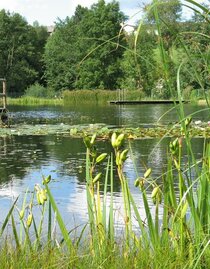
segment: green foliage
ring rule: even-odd
[[[29,85],[35,82],[35,80],[39,78],[43,72],[41,65],[41,58],[43,47],[43,40],[46,40],[46,34],[44,38],[31,26],[27,23],[23,17],[16,13],[12,14],[1,9],[0,14],[0,77],[6,78],[9,92],[17,95],[22,93]],[[42,29],[42,32],[47,33],[46,29]]]
[[[102,0],[88,9],[77,6],[74,16],[58,23],[55,32],[50,38],[47,44],[45,54],[46,73],[45,74],[49,86],[53,88],[57,91],[67,89],[116,89],[118,85],[118,79],[121,74],[119,66],[119,62],[122,57],[123,50],[117,43],[124,44],[123,36],[118,36],[121,27],[120,23],[125,19],[124,15],[120,12],[118,3],[114,1],[107,4]]]
[[[180,0],[172,0],[174,1],[168,0],[164,0],[158,1],[160,0],[155,0],[150,4],[146,5],[144,8],[147,13],[147,21],[151,23],[155,23],[157,22],[155,16],[153,7],[151,10],[151,6],[157,6],[158,12],[161,19],[161,20],[171,24],[176,24],[177,21],[181,19],[181,13],[182,9],[181,2]]]
[[[87,9],[78,5],[73,16],[57,22],[55,32],[49,37],[46,28],[35,22],[31,27],[18,13],[11,14],[4,10],[0,10],[0,77],[6,77],[9,94],[21,95],[26,91],[27,95],[35,97],[50,97],[64,90],[83,89],[99,90],[104,89],[114,89],[139,90],[140,94],[156,98],[167,98],[172,97],[177,98],[176,87],[176,73],[181,63],[183,68],[180,73],[183,96],[190,97],[192,90],[202,89],[204,98],[208,97],[205,93],[209,87],[209,33],[210,29],[208,8],[192,0],[186,0],[185,6],[192,8],[195,14],[189,21],[181,21],[181,2],[177,0],[172,1],[166,0],[155,0],[145,6],[142,20],[136,25],[133,33],[126,33],[121,27],[126,20],[126,16],[120,11],[118,2],[114,1],[107,3],[101,0]],[[32,85],[36,82],[44,86],[48,85],[48,90],[43,90],[36,84],[36,89]]]
[[[121,63],[121,67],[123,75],[121,81],[121,88],[126,89],[134,90],[138,89],[143,91],[147,95],[151,95],[151,91],[154,86],[154,83],[157,77],[156,69],[155,67],[154,50],[156,46],[154,37],[155,35],[154,29],[147,25],[143,25],[141,29],[141,33],[138,38],[138,41],[134,50],[135,35],[133,34],[127,36],[129,47],[124,53],[123,61],[122,59]]]
[[[84,104],[88,103],[97,104],[106,104],[111,101],[114,100],[118,100],[124,96],[126,95],[126,100],[134,101],[138,101],[144,99],[145,95],[142,91],[138,90],[134,90],[130,91],[130,90],[125,91],[121,90],[120,91],[102,90],[73,90],[71,91],[64,91],[63,94],[63,100],[65,105],[72,104]]]
[[[27,96],[23,96],[19,98],[8,98],[8,105],[15,105],[32,106],[37,106],[50,105],[54,106],[58,105],[59,106],[63,105],[63,100],[59,98],[44,98]]]
[[[37,81],[36,83],[27,88],[25,92],[24,96],[39,98],[54,98],[55,96],[55,92],[52,90],[48,88],[46,88],[38,83]]]

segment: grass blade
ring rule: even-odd
[[[60,228],[61,232],[67,247],[70,252],[72,252],[73,248],[73,245],[63,220],[57,206],[55,201],[47,184],[45,184],[45,188],[46,188],[49,199],[53,209],[56,215],[56,219]]]
[[[15,205],[16,204],[19,197],[20,196],[18,196],[13,203],[12,206],[9,211],[6,217],[0,230],[0,237],[1,237],[4,231],[4,230],[6,227],[8,223],[10,216],[11,216],[14,209]]]

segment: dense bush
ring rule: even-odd
[[[28,87],[27,90],[26,90],[24,95],[27,96],[39,98],[52,98],[56,96],[55,92],[51,89],[45,87],[36,82],[36,83]]]

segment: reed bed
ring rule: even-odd
[[[127,90],[117,90],[113,91],[109,90],[75,90],[73,91],[65,91],[63,92],[64,104],[86,104],[90,103],[103,104],[116,100],[127,100],[131,101],[135,100],[137,101],[142,100],[143,96],[143,93],[139,90],[125,91]]]
[[[25,96],[23,96],[19,98],[9,98],[7,99],[8,105],[15,105],[32,106],[42,106],[46,105],[55,106],[59,106],[63,105],[63,100],[60,98],[40,98]]]

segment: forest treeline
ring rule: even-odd
[[[154,7],[151,3],[143,7],[143,19],[135,24],[132,32],[127,32],[123,26],[126,22],[127,18],[120,9],[118,2],[114,1],[106,4],[104,0],[100,0],[89,8],[78,5],[73,16],[57,21],[53,33],[49,34],[46,26],[40,26],[36,21],[31,27],[21,15],[14,13],[10,13],[4,10],[0,10],[0,78],[7,78],[8,91],[11,96],[19,96],[25,93],[37,95],[41,97],[58,94],[64,90],[85,89],[106,89],[113,90],[117,89],[140,90],[144,95],[165,98],[169,98],[176,86],[176,76],[179,65],[183,63],[181,71],[181,87],[187,97],[193,89],[209,89],[209,63],[210,57],[209,34],[210,30],[209,19],[209,14],[205,14],[204,10],[197,11],[189,20],[182,20],[182,6],[179,0],[172,1],[164,0]]]

